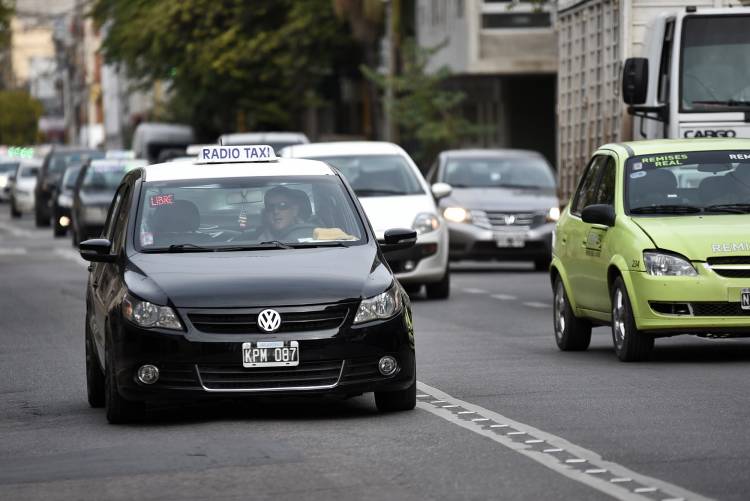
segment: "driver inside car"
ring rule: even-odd
[[[283,186],[278,186],[266,191],[264,198],[263,223],[262,231],[257,238],[261,241],[279,240],[284,241],[296,241],[300,238],[312,238],[315,225],[308,221],[312,213],[310,201],[306,193],[300,190],[291,189]]]

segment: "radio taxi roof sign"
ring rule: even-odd
[[[200,148],[196,162],[200,164],[224,163],[271,162],[277,160],[274,150],[271,146],[265,145],[240,145],[238,146],[204,146]]]

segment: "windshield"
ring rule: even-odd
[[[74,189],[75,185],[78,175],[82,167],[75,166],[67,168],[63,177],[62,184],[65,189]]]
[[[17,167],[18,166],[18,162],[14,162],[16,163],[0,163],[0,174],[5,174],[13,172]]]
[[[634,157],[628,160],[626,167],[626,210],[633,214],[750,213],[750,150],[745,151],[726,151],[671,153]]]
[[[82,183],[82,189],[89,191],[106,191],[115,192],[125,174],[132,169],[146,165],[147,162],[140,160],[129,160],[125,161],[115,160],[96,160],[87,168]],[[73,183],[76,183],[74,178]]]
[[[104,152],[96,150],[80,150],[82,151],[66,152],[60,152],[52,154],[48,168],[49,173],[62,172],[69,166],[75,164],[82,164],[91,159],[98,159],[104,157]]]
[[[351,185],[355,192],[360,197],[409,195],[416,194],[423,194],[424,192],[416,176],[404,158],[398,155],[358,155],[351,156],[314,157],[317,160],[323,161],[339,169]]]
[[[452,158],[448,160],[443,173],[443,181],[455,187],[514,187],[538,189],[555,189],[555,179],[548,165],[541,159],[530,157],[495,157],[493,158]]]
[[[242,250],[328,246],[349,246],[366,241],[362,222],[344,186],[337,176],[284,176],[190,181],[151,182],[144,185],[138,219],[136,240],[139,250],[150,252],[197,252],[209,250]]]
[[[732,15],[730,16],[714,16],[686,17],[683,26],[682,51],[681,107],[683,111],[721,111],[731,108],[750,109],[750,28],[750,15]]]

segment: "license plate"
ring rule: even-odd
[[[508,247],[515,248],[523,247],[525,244],[525,233],[501,232],[497,232],[495,235],[495,242],[497,247],[508,248]]]
[[[299,366],[299,346],[298,341],[267,341],[254,343],[248,342],[242,344],[242,359],[243,367],[247,368],[260,367],[274,367]]]
[[[741,290],[741,308],[744,310],[750,310],[750,288],[745,288]]]

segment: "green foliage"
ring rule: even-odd
[[[169,110],[172,116],[186,120],[211,139],[218,133],[235,129],[239,117],[247,117],[244,125],[250,128],[288,128],[300,123],[306,104],[320,101],[323,83],[333,78],[346,64],[354,50],[345,23],[336,17],[330,0],[163,0],[94,0],[91,14],[105,29],[103,51],[107,61],[125,64],[130,76],[147,86],[159,80],[168,81],[173,99]]]
[[[10,42],[10,22],[13,15],[15,4],[14,0],[0,0],[0,51],[1,51],[7,48]]]
[[[42,106],[40,102],[33,98],[25,91],[0,91],[0,138],[0,144],[17,145],[32,144],[36,142],[38,121],[42,113]]]
[[[461,114],[461,105],[465,98],[463,92],[451,90],[446,87],[446,82],[451,76],[450,70],[444,67],[430,73],[426,69],[430,58],[440,47],[429,49],[421,48],[409,39],[402,47],[402,72],[393,78],[393,82],[395,98],[392,107],[393,118],[398,126],[402,143],[415,145],[414,157],[418,164],[424,166],[442,150],[458,146],[464,139],[473,137],[482,132],[483,128],[472,124]],[[384,92],[389,82],[389,77],[362,65],[361,72]]]

